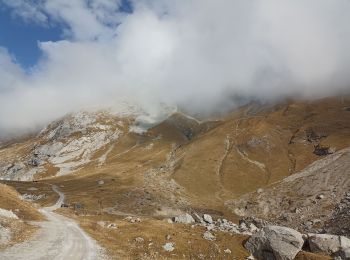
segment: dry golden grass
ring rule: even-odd
[[[315,143],[306,141],[306,132],[312,130],[318,133],[323,133],[327,135],[319,140],[320,144],[340,150],[350,145],[350,112],[343,108],[350,105],[350,99],[344,99],[342,104],[339,99],[331,98],[312,102],[287,102],[281,105],[264,109],[256,113],[251,113],[252,107],[248,106],[243,108],[224,119],[224,123],[209,132],[198,136],[189,144],[181,148],[185,156],[182,164],[172,177],[191,194],[197,195],[198,200],[214,206],[219,204],[218,197],[222,201],[230,198],[234,198],[275,182],[302,169],[320,157],[313,153]],[[228,152],[225,158],[225,140],[229,140]]]
[[[320,157],[313,153],[315,142],[307,142],[307,132],[311,130],[325,136],[316,141],[322,145],[332,147],[338,150],[350,146],[350,112],[343,108],[350,107],[350,99],[331,98],[312,102],[302,101],[287,101],[280,105],[259,107],[253,104],[248,105],[215,122],[204,122],[200,124],[179,114],[151,129],[144,135],[125,133],[120,139],[97,152],[93,158],[97,160],[70,175],[59,177],[50,177],[57,171],[48,165],[46,173],[36,177],[45,179],[35,183],[8,183],[24,194],[30,186],[39,187],[38,193],[46,193],[50,196],[41,205],[51,205],[57,198],[55,194],[50,193],[48,184],[57,184],[66,195],[66,202],[70,204],[81,203],[85,208],[77,212],[79,221],[86,230],[114,254],[138,258],[142,252],[151,255],[155,252],[162,252],[161,245],[165,243],[164,236],[168,233],[175,233],[176,247],[175,256],[164,254],[160,257],[182,258],[182,254],[189,258],[191,249],[186,243],[193,236],[199,248],[194,251],[209,254],[211,242],[203,241],[200,237],[203,232],[178,226],[174,227],[160,220],[159,212],[168,210],[170,216],[173,212],[190,211],[207,212],[233,220],[238,220],[225,206],[226,201],[267,186],[303,168]],[[31,148],[33,144],[29,141],[0,150],[0,158],[26,154]],[[107,216],[102,212],[107,208],[114,208],[114,213],[121,215],[141,215],[148,219],[141,224],[126,224],[115,215]],[[229,241],[234,253],[243,250],[240,239],[220,234],[217,243],[221,250],[226,246],[231,249],[225,241]],[[154,251],[145,246],[133,245],[134,236],[142,236],[157,242]],[[95,223],[106,218],[115,221],[121,226],[116,230],[101,230]],[[105,164],[99,165],[97,159],[110,149]],[[158,173],[151,179],[147,173],[153,169]],[[168,186],[174,179],[179,187]],[[171,154],[175,165],[169,167]],[[97,180],[104,180],[104,185],[98,185]],[[92,217],[84,217],[84,213],[92,214]]]
[[[29,239],[36,232],[38,228],[37,227],[27,223],[28,222],[24,222],[17,220],[10,220],[2,219],[4,220],[0,220],[0,225],[11,230],[11,239],[9,243],[0,245],[0,250],[4,249],[13,245],[19,243],[23,242]]]
[[[39,221],[44,219],[44,218],[31,203],[27,202],[24,201],[20,199],[20,194],[13,188],[6,185],[0,184],[0,208],[13,211],[20,219],[28,221]]]
[[[141,223],[131,223],[119,217],[109,215],[80,217],[78,218],[68,210],[61,209],[60,212],[70,217],[77,218],[81,225],[91,236],[102,244],[107,250],[108,255],[115,259],[201,259],[199,258],[208,259],[244,259],[249,255],[242,245],[247,238],[246,236],[238,236],[220,232],[216,233],[216,241],[208,241],[202,238],[205,229],[202,227],[197,227],[191,228],[191,225],[174,224],[170,224],[164,220],[159,220],[151,218],[141,218]],[[171,252],[166,252],[163,247],[168,241],[174,244],[175,250]],[[111,223],[115,223],[118,228],[114,229],[101,226],[97,221],[104,221],[106,226]],[[137,242],[135,239],[139,237],[143,238],[144,242]],[[232,254],[227,254],[223,251],[227,249],[231,250]],[[169,234],[170,238],[166,239]]]
[[[50,184],[43,182],[39,182],[35,181],[31,182],[6,181],[5,181],[1,181],[0,183],[6,184],[6,188],[10,185],[12,192],[16,192],[14,193],[4,195],[4,200],[5,200],[11,203],[13,200],[21,194],[29,194],[40,195],[45,194],[46,196],[47,197],[35,202],[41,206],[50,206],[54,204],[58,199],[58,195],[52,190],[52,186]],[[20,201],[31,207],[33,207],[31,203]],[[30,190],[30,188],[34,188],[38,190]]]
[[[21,200],[19,196],[21,195],[13,188],[3,184],[0,184],[0,208],[12,211],[19,217],[19,220],[9,219],[0,219],[0,225],[11,230],[11,239],[8,244],[2,245],[1,244],[0,249],[3,249],[14,244],[22,242],[30,238],[34,233],[37,229],[37,227],[30,224],[29,221],[42,221],[45,219],[43,215],[39,213],[35,207],[30,203]]]

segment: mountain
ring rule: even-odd
[[[226,203],[235,213],[241,216],[257,217],[269,220],[282,225],[287,225],[302,231],[310,233],[315,233],[324,232],[350,236],[350,224],[349,219],[350,215],[344,214],[350,207],[350,148],[346,148],[314,162],[303,170],[265,188],[242,196],[238,199]]]
[[[170,109],[159,123],[143,114],[116,114],[109,110],[95,111],[83,111],[66,116],[50,124],[35,136],[31,136],[0,148],[0,175],[4,183],[13,186],[23,194],[23,181],[29,185],[57,185],[65,195],[65,202],[69,208],[61,210],[63,214],[76,218],[88,233],[114,254],[123,257],[129,256],[138,257],[146,253],[149,257],[158,252],[158,257],[176,258],[181,256],[198,258],[201,254],[208,257],[213,251],[218,256],[228,249],[232,251],[232,256],[242,259],[248,255],[242,245],[245,235],[229,236],[219,233],[217,242],[220,250],[212,249],[213,244],[202,238],[203,229],[191,229],[185,225],[175,226],[163,220],[186,213],[210,214],[214,218],[226,219],[236,222],[243,217],[255,217],[301,230],[317,232],[322,228],[341,234],[335,227],[335,219],[346,223],[347,215],[339,209],[347,195],[348,187],[350,132],[350,97],[337,97],[311,101],[290,100],[274,104],[262,104],[253,102],[224,115],[200,120]],[[127,245],[119,241],[134,243],[134,238],[141,236],[154,242],[156,248],[132,246],[126,251]],[[172,236],[177,248],[174,257],[160,247],[167,235]],[[322,227],[304,227],[309,220],[321,219]],[[114,223],[120,228],[113,230],[101,227],[101,222]],[[141,223],[124,221],[125,216],[144,219]],[[191,246],[191,232],[195,236],[196,246]],[[50,191],[46,189],[44,193],[51,197]]]

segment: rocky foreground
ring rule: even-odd
[[[172,220],[176,223],[188,224],[192,226],[203,226],[207,229],[203,234],[203,239],[214,241],[216,240],[215,232],[227,232],[237,236],[237,234],[250,236],[244,244],[244,246],[252,255],[246,259],[279,260],[291,260],[295,258],[299,252],[304,251],[324,255],[328,255],[338,260],[345,260],[350,259],[350,239],[344,236],[328,234],[305,233],[303,234],[291,228],[269,224],[264,220],[252,218],[242,219],[239,225],[225,219],[220,219],[214,220],[212,216],[208,214],[200,216],[195,213],[192,215],[187,213],[176,217]]]

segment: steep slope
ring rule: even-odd
[[[36,208],[32,204],[22,200],[19,193],[12,188],[6,185],[0,184],[0,249],[1,249],[12,244],[26,239],[32,235],[36,228],[28,223],[31,221],[37,221],[44,220],[44,216],[40,214]]]
[[[350,227],[349,222],[334,221],[340,210],[350,205],[350,148],[346,148],[313,163],[301,171],[280,181],[265,189],[261,189],[256,192],[247,194],[226,204],[237,214],[241,216],[257,217],[261,218],[284,225],[290,226],[308,232],[320,232],[329,231],[334,234],[334,227],[338,228],[336,233],[350,235]]]
[[[259,106],[259,110],[255,104],[244,107],[227,117],[215,128],[194,138],[191,143],[178,149],[178,154],[183,154],[181,162],[172,176],[176,182],[185,188],[187,192],[196,195],[199,201],[205,201],[206,205],[217,205],[218,201],[230,199],[273,183],[302,169],[314,161],[329,153],[342,149],[350,145],[350,112],[346,109],[350,104],[349,99],[327,99],[310,102],[289,102],[276,106]],[[324,150],[324,155],[318,152]]]
[[[126,130],[131,120],[121,119],[105,111],[99,112],[80,112],[67,116],[60,120],[54,122],[41,131],[39,135],[34,138],[22,143],[12,145],[0,150],[2,174],[6,179],[17,180],[29,180],[47,176],[62,175],[73,172],[94,160],[95,153],[116,141]],[[100,158],[100,162],[103,163],[103,158]]]

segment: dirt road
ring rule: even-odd
[[[37,223],[41,227],[31,240],[15,245],[0,253],[0,259],[33,260],[54,260],[91,260],[102,259],[102,250],[73,220],[55,213],[54,210],[58,209],[64,201],[64,194],[59,191],[57,187],[53,186],[53,190],[59,194],[59,199],[55,205],[50,207],[44,208],[40,210],[46,217],[48,221]]]

